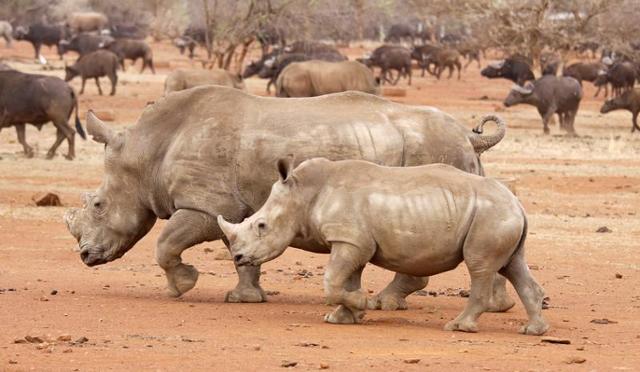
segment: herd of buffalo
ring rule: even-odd
[[[486,52],[472,37],[449,34],[435,39],[425,28],[396,23],[390,27],[384,44],[363,57],[351,62],[334,47],[320,42],[299,41],[287,44],[284,33],[276,28],[264,28],[255,34],[262,47],[262,57],[248,64],[240,76],[221,70],[175,70],[166,79],[165,93],[207,84],[219,84],[244,90],[243,80],[255,75],[268,80],[267,93],[274,86],[277,97],[309,97],[351,90],[380,95],[380,84],[395,84],[402,78],[406,78],[410,86],[414,64],[438,79],[446,69],[450,78],[456,70],[460,80],[463,59],[467,60],[464,69],[475,60],[480,66],[480,56]],[[480,72],[484,77],[508,79],[516,83],[503,104],[509,106],[521,103],[535,106],[542,118],[545,133],[549,133],[549,123],[557,113],[561,128],[569,134],[575,134],[574,123],[582,95],[582,82],[592,82],[598,89],[596,97],[604,87],[606,99],[611,88],[613,98],[603,105],[601,113],[623,108],[632,112],[632,132],[638,129],[637,118],[640,108],[640,93],[633,89],[640,67],[623,54],[603,49],[601,61],[595,62],[579,62],[567,65],[559,72],[562,61],[558,54],[546,52],[540,56],[541,76],[536,79],[531,58],[515,54],[489,65]],[[9,48],[13,40],[24,40],[33,44],[36,60],[47,63],[40,52],[42,45],[56,47],[61,59],[68,52],[78,53],[78,59],[73,65],[65,65],[65,82],[80,76],[83,84],[79,94],[83,94],[87,78],[94,80],[101,95],[102,89],[98,78],[107,76],[111,84],[110,94],[115,95],[119,69],[125,70],[125,60],[142,60],[141,74],[147,67],[155,74],[152,48],[144,41],[145,33],[136,26],[112,24],[104,14],[93,12],[72,13],[63,24],[36,23],[28,25],[15,25],[0,20],[0,32]],[[0,75],[0,108],[2,112],[0,127],[16,126],[19,141],[29,157],[33,153],[24,136],[24,124],[40,126],[50,121],[58,127],[58,137],[48,156],[53,156],[56,149],[65,138],[69,141],[68,159],[74,157],[73,130],[66,122],[78,105],[74,91],[54,77],[20,73],[5,65]],[[172,42],[182,52],[188,49],[191,58],[196,47],[205,43],[205,29],[191,27]],[[76,119],[76,129],[81,132],[81,126]],[[378,77],[373,74],[374,68],[379,70]]]

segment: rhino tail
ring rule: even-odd
[[[479,155],[498,143],[504,138],[506,131],[506,124],[503,119],[496,115],[485,115],[480,122],[472,131],[468,137],[476,152]],[[497,128],[496,132],[490,135],[483,134],[483,128],[485,123],[490,121],[496,122]]]
[[[75,127],[77,131],[77,132],[83,140],[86,140],[86,134],[82,126],[81,122],[79,118],[79,112],[78,99],[74,91],[72,89],[71,94],[74,101],[75,117]]]

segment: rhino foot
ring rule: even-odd
[[[180,265],[166,271],[169,292],[172,297],[179,297],[193,288],[197,281],[199,274],[196,268],[191,265],[180,264]]]
[[[267,297],[262,288],[258,287],[241,287],[237,286],[234,290],[227,292],[225,298],[225,302],[232,303],[258,303],[267,301]]]
[[[406,310],[408,307],[406,299],[397,295],[387,294],[382,293],[375,296],[368,301],[367,307],[371,310],[382,310],[387,311],[402,310]]]
[[[447,323],[444,327],[444,330],[449,331],[458,331],[474,333],[478,332],[477,323],[473,321],[467,320],[457,320],[457,319]]]
[[[491,299],[488,305],[487,312],[505,312],[515,306],[515,301],[505,294],[504,296],[497,296],[494,294]]]
[[[356,324],[361,322],[364,317],[365,311],[359,311],[355,312],[355,313],[343,305],[339,305],[333,312],[326,314],[324,320],[329,323],[336,324]]]
[[[544,334],[549,328],[548,324],[542,320],[538,320],[540,321],[533,321],[529,323],[521,328],[520,333],[527,335],[536,335],[536,336]]]

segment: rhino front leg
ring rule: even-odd
[[[336,324],[350,324],[359,323],[364,316],[367,305],[367,298],[365,293],[354,283],[359,281],[358,279],[364,267],[374,254],[374,248],[368,248],[358,247],[348,243],[332,243],[330,262],[327,267],[324,278],[324,286],[328,304],[340,305],[333,312],[326,315],[324,321]]]
[[[198,277],[198,272],[194,266],[182,263],[181,252],[201,242],[219,239],[222,235],[215,218],[207,214],[195,210],[181,209],[172,215],[157,241],[156,258],[158,264],[165,270],[170,296],[178,297],[192,289],[196,284]]]
[[[400,273],[397,273],[391,283],[389,283],[385,289],[369,301],[368,308],[372,310],[376,309],[383,310],[407,310],[407,303],[405,298],[412,293],[426,287],[430,277],[420,277],[412,276]]]
[[[225,297],[225,302],[236,303],[249,303],[266,302],[267,298],[265,293],[259,284],[261,268],[261,266],[241,266],[235,265],[239,277],[239,281],[237,285],[233,290],[228,292]]]

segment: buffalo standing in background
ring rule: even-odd
[[[33,74],[27,74],[14,70],[0,71],[0,129],[4,127],[15,126],[19,143],[23,146],[24,152],[27,157],[32,157],[34,153],[33,148],[26,143],[25,124],[29,123],[40,129],[45,123],[52,122],[57,130],[56,140],[47,153],[47,159],[53,158],[59,145],[66,139],[68,143],[68,152],[65,158],[72,160],[75,156],[75,132],[68,122],[71,115],[75,109],[75,126],[82,139],[86,138],[84,131],[78,117],[78,103],[77,98],[72,88],[59,78]]]
[[[58,54],[61,60],[63,53],[59,43],[65,38],[66,34],[64,27],[60,25],[48,25],[40,23],[36,23],[28,26],[17,26],[14,33],[14,38],[17,40],[22,40],[30,42],[33,46],[35,51],[35,58],[40,60],[43,63],[47,62],[45,61],[40,52],[42,44],[49,47],[56,46]]]
[[[115,54],[107,50],[99,50],[83,56],[78,59],[74,65],[70,66],[65,66],[65,73],[66,71],[65,81],[69,81],[77,76],[81,76],[82,82],[82,87],[79,94],[83,94],[85,86],[86,80],[90,78],[94,78],[100,95],[103,95],[99,81],[99,77],[107,76],[111,83],[111,90],[110,95],[115,95],[118,78],[117,76],[118,58]]]
[[[549,134],[549,122],[554,114],[558,115],[561,128],[571,135],[575,135],[574,122],[583,95],[581,85],[576,79],[569,77],[558,77],[550,75],[546,75],[532,83],[530,82],[523,87],[515,85],[503,103],[507,107],[522,103],[531,105],[536,107],[539,113],[542,118],[545,134]]]
[[[524,59],[514,56],[512,56],[503,60],[496,62],[490,64],[481,71],[481,75],[490,79],[498,78],[502,78],[510,80],[520,86],[524,86],[525,82],[534,80],[535,77],[531,69],[531,63]]]

